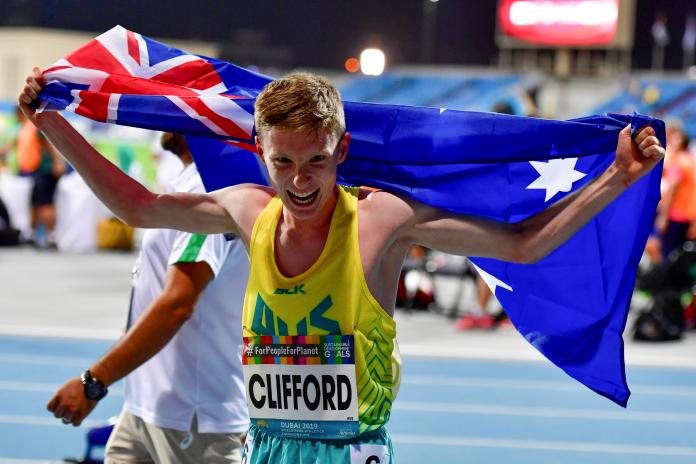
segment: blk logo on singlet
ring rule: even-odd
[[[259,293],[257,296],[251,330],[259,335],[274,335],[285,336],[289,335],[288,324],[273,311],[266,303]],[[340,325],[336,320],[325,317],[324,314],[331,308],[333,304],[330,296],[326,296],[321,302],[312,309],[308,311],[308,315],[298,322],[295,327],[297,335],[307,335],[307,330],[308,326],[325,331],[329,334],[341,334]]]
[[[279,295],[283,294],[286,295],[307,294],[304,290],[304,284],[294,285],[296,286],[292,289],[278,288],[274,291],[274,294]]]

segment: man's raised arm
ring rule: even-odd
[[[32,74],[27,77],[25,86],[18,98],[21,110],[44,134],[47,138],[84,179],[90,188],[113,213],[132,226],[150,228],[171,228],[196,233],[207,233],[238,232],[236,224],[229,213],[222,205],[222,199],[236,189],[228,189],[211,194],[178,193],[154,194],[124,173],[100,154],[57,112],[37,113],[32,106],[46,82],[38,68],[34,68]]]
[[[631,139],[630,127],[626,127],[619,135],[615,161],[604,173],[588,185],[535,215],[515,224],[508,224],[445,213],[441,210],[422,205],[411,205],[411,221],[403,230],[402,234],[411,241],[428,247],[455,254],[501,259],[505,261],[526,263],[535,262],[546,256],[566,241],[638,179],[653,169],[664,156],[665,151],[651,127],[645,127],[636,134],[635,141]]]

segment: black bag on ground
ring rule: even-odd
[[[0,229],[0,247],[7,246],[18,246],[20,243],[20,231],[12,228],[6,229]]]
[[[11,223],[8,211],[0,198],[0,246],[17,246],[20,242],[20,231],[11,227]]]
[[[636,287],[641,290],[653,293],[658,293],[662,291],[671,290],[688,291],[696,282],[696,241],[688,241],[682,245],[681,249],[673,251],[664,263],[646,271],[638,273],[636,279]]]
[[[683,308],[681,304],[681,292],[673,291],[667,291],[656,294],[653,298],[653,302],[649,309],[643,311],[637,318],[633,326],[633,339],[637,341],[650,341],[654,342],[663,341],[671,341],[680,339],[684,330],[684,315]]]

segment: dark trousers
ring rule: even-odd
[[[662,243],[662,251],[663,259],[666,260],[672,250],[678,250],[687,240],[687,232],[689,227],[689,223],[678,222],[670,220],[667,225],[667,229],[661,239]]]

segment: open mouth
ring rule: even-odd
[[[294,192],[288,189],[287,191],[291,199],[296,203],[302,205],[309,205],[315,200],[318,195],[319,190],[318,188],[311,192],[304,193]]]

